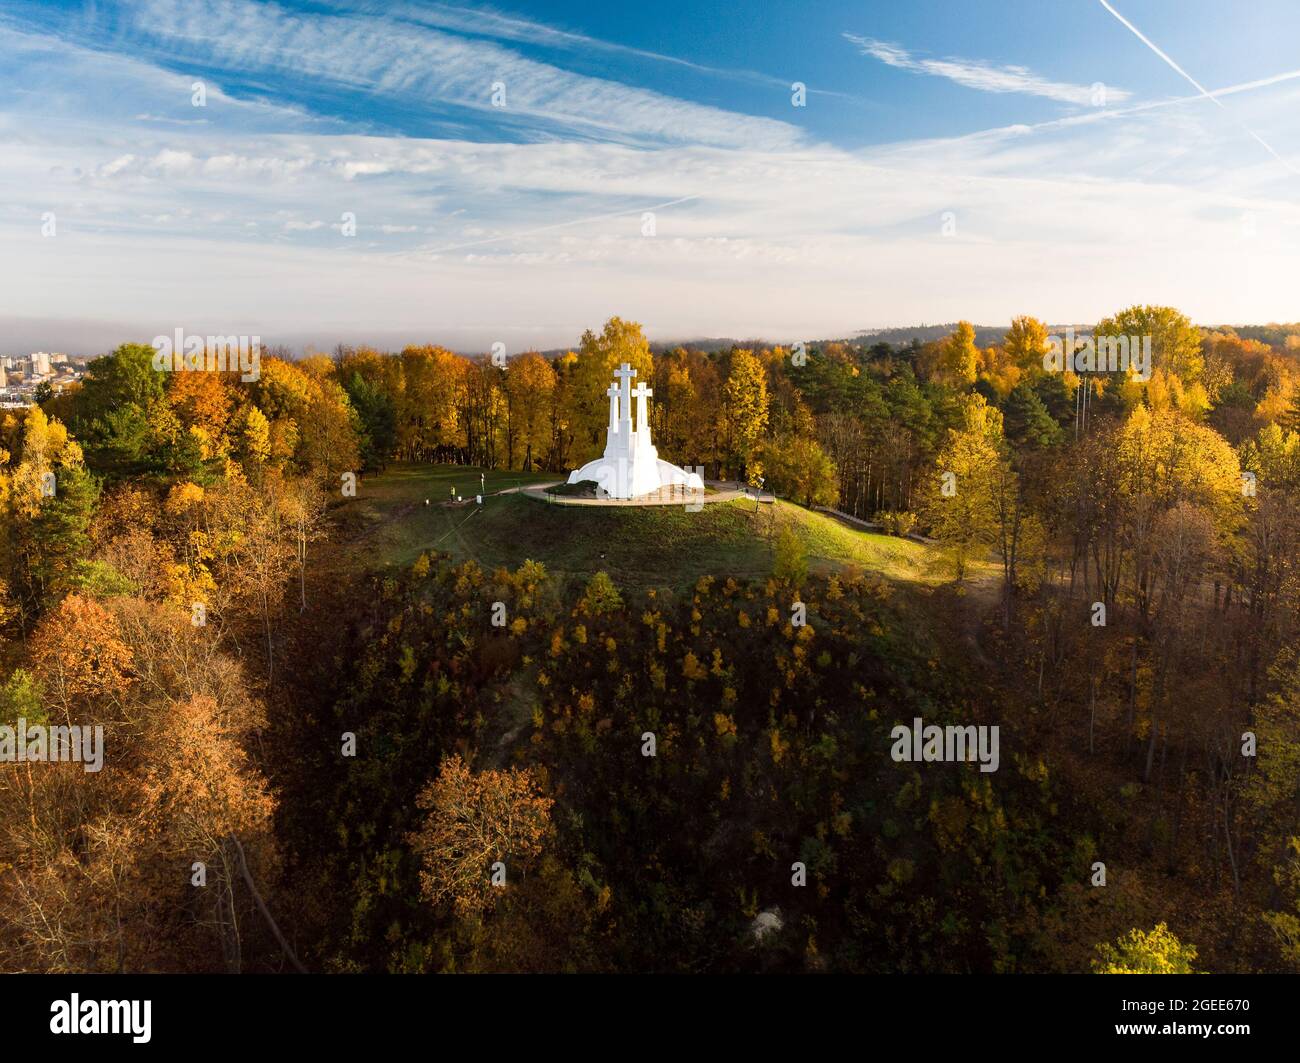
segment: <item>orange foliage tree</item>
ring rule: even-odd
[[[420,878],[423,897],[434,905],[450,899],[460,915],[473,916],[489,910],[494,902],[490,877],[490,865],[501,861],[509,871],[523,868],[540,854],[551,829],[550,811],[554,800],[542,795],[539,781],[531,769],[487,770],[475,774],[457,754],[444,760],[436,779],[421,792],[416,805],[429,813],[422,828],[411,836],[412,847],[423,863]]]

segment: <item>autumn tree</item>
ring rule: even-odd
[[[1023,314],[1012,319],[1011,325],[1004,339],[1004,346],[1007,356],[1013,364],[1017,366],[1025,376],[1034,377],[1043,371],[1043,356],[1049,349],[1047,328],[1040,320]]]
[[[437,778],[427,785],[417,798],[417,807],[428,813],[421,829],[410,836],[411,847],[421,862],[421,892],[425,900],[436,905],[450,900],[459,916],[470,917],[482,915],[495,905],[492,864],[504,864],[507,884],[510,876],[521,877],[540,854],[551,831],[550,811],[554,800],[543,795],[538,778],[530,769],[486,770],[476,773],[456,754],[443,760]]]
[[[237,402],[227,379],[228,373],[188,370],[170,373],[166,389],[166,399],[182,425],[197,441],[200,448],[202,459],[206,461],[230,453],[233,441],[229,431]]]
[[[0,578],[23,618],[34,615],[48,599],[76,586],[88,540],[87,536],[100,486],[84,467],[81,448],[60,421],[48,419],[38,405],[27,410],[20,424],[12,422],[9,433],[12,449],[0,449],[0,522],[5,534],[0,539]]]
[[[769,415],[766,370],[751,350],[737,349],[732,351],[729,370],[724,391],[724,415],[726,419],[729,461],[739,478],[755,485],[763,467],[756,457],[759,443],[767,427]]]
[[[606,393],[620,364],[627,363],[637,374],[636,380],[651,385],[654,377],[654,366],[648,343],[639,323],[611,317],[598,335],[588,329],[581,338],[571,385],[567,393],[569,404],[568,415],[575,437],[571,463],[578,466],[600,453],[604,444],[609,405]]]
[[[976,380],[979,361],[979,352],[975,340],[975,331],[970,322],[962,321],[942,344],[939,352],[936,376],[938,380],[956,387],[967,387]]]
[[[434,460],[437,455],[450,455],[467,445],[467,427],[464,422],[464,398],[467,362],[441,346],[406,347],[401,354],[401,388],[396,403],[398,450],[406,460]]]
[[[360,462],[358,443],[360,423],[345,390],[332,379],[332,363],[322,357],[292,363],[276,358],[262,360],[260,378],[252,387],[252,399],[270,423],[270,461],[291,462],[294,471],[322,479],[336,479],[341,472],[357,470]]]
[[[1184,314],[1171,307],[1134,305],[1098,322],[1094,331],[1095,337],[1127,337],[1140,343],[1143,337],[1151,337],[1153,368],[1159,368],[1176,377],[1185,385],[1199,384],[1204,368],[1200,333]]]
[[[507,466],[514,469],[516,449],[521,451],[521,469],[531,471],[547,448],[550,432],[550,408],[556,388],[556,376],[551,364],[539,354],[531,352],[511,360],[505,371],[504,387],[507,400]]]
[[[138,778],[140,804],[135,811],[137,843],[142,850],[137,865],[152,889],[178,906],[186,904],[181,892],[194,888],[168,871],[176,866],[189,869],[200,860],[207,871],[203,898],[210,905],[206,921],[221,944],[224,968],[237,973],[243,965],[242,922],[243,893],[251,878],[249,850],[258,855],[258,865],[265,871],[274,851],[269,835],[274,804],[265,781],[240,741],[247,723],[210,695],[194,695],[174,704],[151,741],[171,755],[151,757]]]
[[[680,465],[698,466],[716,471],[721,455],[725,427],[723,421],[723,385],[716,364],[700,352],[678,348],[656,360],[655,396],[652,412],[655,441],[661,456]]]
[[[87,774],[78,763],[48,763],[33,773],[31,765],[0,764],[0,884],[0,964],[21,969],[59,971],[239,970],[255,905],[251,882],[269,883],[274,867],[270,792],[248,753],[249,738],[266,720],[248,694],[238,664],[215,647],[213,639],[190,624],[188,611],[124,596],[102,604],[71,596],[46,618],[33,640],[31,677],[15,672],[3,686],[0,701],[23,712],[34,694],[68,723],[103,725],[104,772]],[[205,882],[193,883],[196,861],[205,867]]]
[[[268,678],[274,673],[273,618],[286,594],[289,577],[305,564],[305,549],[314,534],[313,527],[319,517],[320,495],[299,487],[294,479],[286,480],[274,469],[255,484],[233,470],[212,494],[209,515],[214,570],[218,573],[216,613],[229,617],[233,606],[243,601],[252,605],[261,626],[265,646]]]
[[[398,445],[398,398],[401,388],[402,363],[400,359],[386,356],[369,348],[348,351],[334,366],[334,378],[346,391],[359,423],[359,451],[363,469],[382,469],[396,456]]]
[[[1163,921],[1148,932],[1136,928],[1121,936],[1114,945],[1104,943],[1097,946],[1097,956],[1093,963],[1093,972],[1103,974],[1196,974],[1192,966],[1198,955],[1194,945],[1184,945]]]
[[[131,652],[122,641],[116,620],[98,602],[70,594],[46,617],[34,633],[32,655],[36,673],[48,695],[71,724],[74,707],[80,704],[92,705],[105,698],[120,698],[133,681],[133,660]]]
[[[801,433],[794,433],[765,443],[761,452],[768,487],[777,494],[792,498],[806,506],[833,506],[838,502],[839,489],[835,468],[831,460],[815,439]]]
[[[777,534],[773,547],[773,574],[776,579],[793,588],[799,588],[807,578],[808,572],[807,549],[801,537],[793,528],[785,527]]]
[[[624,601],[610,576],[605,571],[597,571],[587,582],[583,596],[578,605],[579,610],[587,615],[598,616],[614,612],[622,608]]]
[[[959,581],[964,578],[969,560],[981,550],[993,545],[999,510],[997,502],[1004,460],[1000,452],[1002,433],[1001,415],[978,395],[970,395],[964,404],[962,427],[950,430],[947,442],[936,459],[935,469],[923,510],[929,522],[932,534],[944,544],[953,559],[955,576]]]
[[[1271,905],[1261,916],[1262,922],[1272,933],[1273,941],[1282,960],[1293,970],[1300,970],[1300,836],[1291,836],[1272,873],[1275,895],[1280,903]]]

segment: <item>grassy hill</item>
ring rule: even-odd
[[[680,506],[611,508],[550,506],[519,494],[488,494],[481,509],[471,499],[479,489],[480,470],[466,467],[399,465],[360,484],[357,498],[344,503],[337,511],[346,528],[343,538],[356,544],[358,563],[373,567],[409,567],[423,551],[435,549],[450,553],[457,562],[472,558],[486,568],[516,567],[526,559],[541,560],[554,574],[584,578],[603,568],[624,587],[685,586],[706,574],[762,579],[772,571],[772,544],[783,529],[792,528],[804,543],[813,572],[851,565],[899,581],[937,585],[949,578],[935,549],[912,541],[860,531],[829,517],[786,502],[758,506],[748,501],[715,502],[694,513]],[[534,476],[487,471],[488,492],[555,479],[553,475]],[[471,502],[458,506],[446,505],[453,485]]]

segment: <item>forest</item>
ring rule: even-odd
[[[464,356],[438,346],[261,352],[259,376],[156,367],[153,347],[129,342],[90,363],[84,382],[0,418],[0,727],[103,725],[104,770],[0,757],[0,970],[109,972],[1255,972],[1300,970],[1300,324],[1205,328],[1171,307],[1130,306],[1095,324],[1092,336],[1150,339],[1149,371],[1051,369],[1052,329],[1025,315],[986,347],[965,321],[940,338],[652,351],[640,324],[614,316],[567,353]],[[629,578],[614,564],[579,570],[558,549],[505,568],[476,561],[471,521],[458,554],[430,540],[407,565],[382,565],[359,505],[399,470],[454,467],[555,481],[602,451],[612,369],[626,361],[654,388],[653,435],[662,458],[774,493],[777,511],[817,513],[925,553],[934,578],[921,581],[834,560],[751,505],[736,507],[771,562],[760,576],[719,559],[679,579]],[[895,763],[889,732],[912,719],[999,727],[1001,765]],[[650,538],[705,516],[673,512],[640,534]],[[413,500],[396,522],[448,498]]]

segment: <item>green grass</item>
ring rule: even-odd
[[[583,579],[604,568],[623,587],[682,587],[707,574],[763,579],[772,571],[772,544],[783,528],[793,528],[803,541],[813,572],[853,565],[896,581],[938,585],[949,578],[936,549],[907,540],[857,530],[829,517],[786,502],[758,506],[741,500],[705,505],[700,512],[687,512],[684,506],[606,508],[551,505],[516,494],[488,496],[483,506],[444,507],[454,483],[463,497],[479,492],[479,470],[460,467],[400,465],[362,482],[357,497],[339,509],[350,539],[358,540],[360,562],[373,567],[407,567],[430,548],[448,552],[459,562],[472,558],[485,568],[516,567],[526,559],[541,560],[553,574]],[[487,491],[560,478],[553,475],[488,472]],[[981,577],[981,565],[971,575]]]
[[[367,476],[363,481],[358,494],[380,506],[408,502],[422,502],[427,497],[434,504],[448,501],[454,486],[461,497],[471,497],[480,493],[480,475],[486,479],[486,490],[490,493],[522,485],[551,482],[564,479],[559,473],[533,474],[515,471],[485,470],[476,467],[396,463],[382,473]]]

